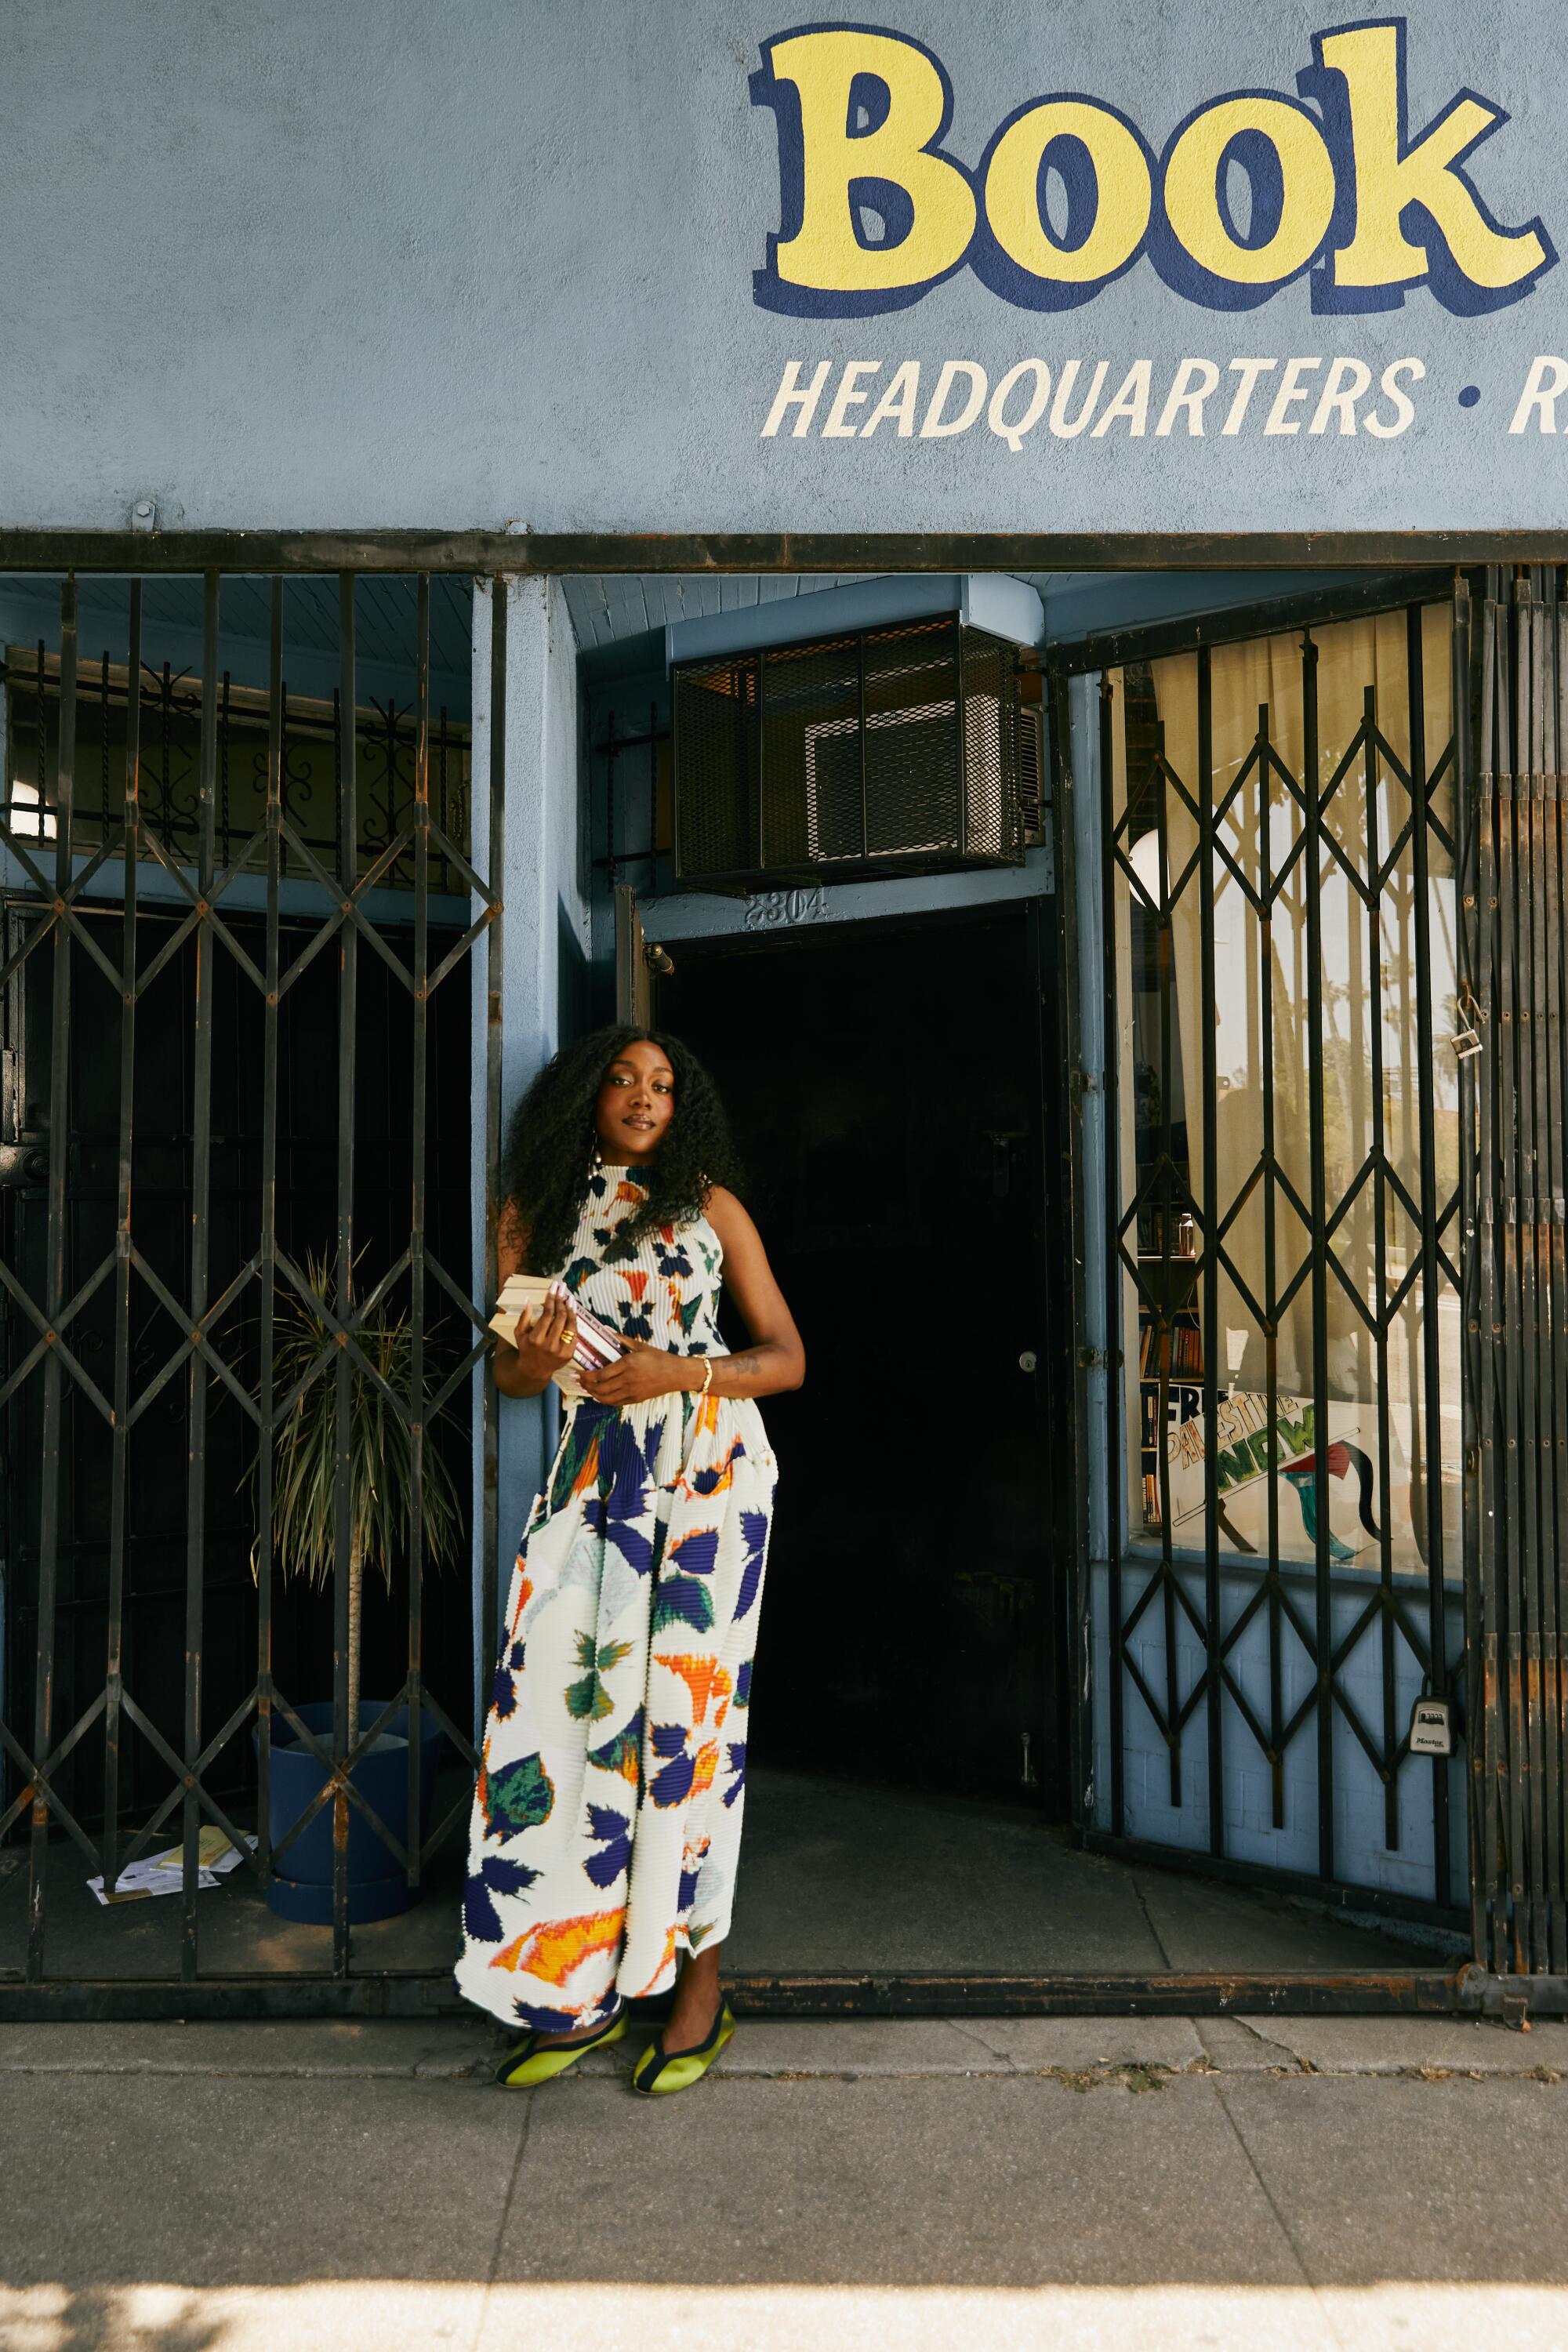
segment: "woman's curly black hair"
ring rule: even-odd
[[[658,1151],[637,1177],[649,1187],[647,1201],[618,1228],[609,1256],[629,1255],[650,1229],[700,1214],[714,1185],[738,1190],[742,1175],[718,1091],[705,1068],[685,1045],[667,1033],[626,1024],[604,1027],[562,1049],[537,1076],[507,1123],[500,1168],[500,1197],[521,1220],[528,1237],[529,1269],[547,1275],[566,1263],[596,1146],[595,1101],[608,1065],[636,1042],[651,1043],[665,1055],[674,1076],[674,1114]]]

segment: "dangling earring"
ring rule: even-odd
[[[595,1134],[588,1171],[590,1178],[597,1175],[602,1171],[604,1165],[602,1150],[599,1141]]]

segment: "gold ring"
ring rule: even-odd
[[[571,1328],[566,1328],[562,1332],[560,1343],[561,1347],[570,1352],[574,1347],[574,1335]]]

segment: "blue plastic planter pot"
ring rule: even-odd
[[[268,1885],[268,1906],[283,1918],[330,1925],[333,1916],[333,1806],[328,1803],[284,1850]],[[407,1884],[405,1870],[356,1805],[350,1804],[348,1821],[349,1920],[358,1924],[395,1916],[411,1906],[418,1895]],[[408,1845],[407,1709],[390,1717],[375,1747],[353,1769],[351,1780],[395,1837]],[[281,1714],[273,1717],[269,1813],[270,1839],[278,1843],[306,1809],[329,1777]],[[423,1711],[420,1717],[419,1823],[412,1832],[416,1839],[431,1812],[442,1735],[437,1724]],[[330,1746],[333,1717],[331,1702],[301,1705],[296,1714],[314,1737]],[[386,1703],[362,1700],[358,1715],[362,1731],[376,1721]]]

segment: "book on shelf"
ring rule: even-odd
[[[1162,1209],[1149,1209],[1138,1216],[1137,1246],[1139,1257],[1159,1260],[1196,1258],[1196,1223],[1191,1211],[1173,1212],[1168,1219]]]
[[[1166,1376],[1173,1380],[1201,1381],[1204,1373],[1202,1334],[1194,1322],[1178,1322],[1164,1329],[1151,1321],[1144,1325],[1140,1341],[1140,1376],[1152,1381]]]

